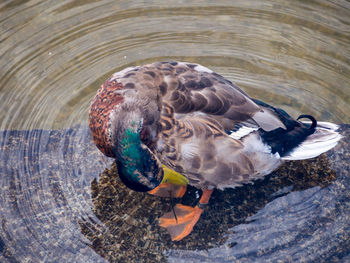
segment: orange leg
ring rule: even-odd
[[[169,212],[163,215],[159,220],[159,225],[167,229],[173,241],[177,241],[182,239],[191,233],[195,224],[196,224],[200,217],[205,205],[207,205],[213,190],[205,189],[197,206],[193,207],[187,206],[181,204],[177,204],[174,208],[174,211]],[[174,212],[177,216],[175,218]]]
[[[170,183],[163,183],[158,186],[147,193],[157,196],[162,197],[180,198],[185,194],[187,187],[187,185],[178,185]]]

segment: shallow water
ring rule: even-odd
[[[1,136],[0,219],[0,262],[19,262],[95,262],[114,259],[114,255],[128,250],[129,235],[107,234],[116,222],[99,213],[94,199],[93,182],[112,162],[100,154],[92,144],[86,127],[89,104],[100,84],[112,73],[128,66],[161,60],[178,60],[200,63],[227,77],[255,97],[285,109],[292,115],[310,114],[321,120],[350,124],[350,4],[346,1],[146,1],[42,1],[4,1],[0,3],[0,124]],[[244,191],[254,191],[247,187],[214,194],[212,207],[203,221],[195,230],[193,236],[179,244],[172,244],[165,233],[156,226],[156,215],[149,216],[151,211],[160,216],[162,208],[152,210],[159,200],[149,199],[149,210],[145,209],[133,219],[133,206],[125,208],[128,212],[117,222],[123,231],[135,223],[143,223],[136,230],[148,237],[133,248],[133,260],[142,260],[146,254],[138,248],[144,247],[155,261],[180,262],[182,256],[188,260],[212,261],[214,257],[223,262],[235,259],[257,261],[259,254],[277,260],[299,259],[324,261],[349,260],[349,251],[335,249],[347,247],[349,235],[341,236],[340,232],[349,230],[349,213],[339,203],[348,203],[348,181],[337,171],[336,179],[326,186],[315,182],[302,190],[283,183],[288,188],[274,187],[270,179],[252,189],[274,196],[259,202],[260,195],[246,196]],[[285,240],[277,248],[274,244],[280,241],[286,230],[294,227],[293,220],[303,222],[295,231],[296,239]],[[299,233],[324,233],[318,244],[313,238],[302,245],[294,240],[305,240]],[[260,203],[252,208],[248,205],[241,208],[223,198],[241,196],[242,202]],[[220,222],[217,234],[208,235],[207,240],[199,234],[211,225]],[[107,237],[102,241],[91,237],[84,226],[90,224],[100,231],[91,231]],[[318,223],[317,215],[328,214],[318,210],[337,211],[323,223]],[[335,248],[326,246],[324,240],[347,239],[336,243]],[[322,209],[314,204],[327,197],[332,196]],[[266,244],[264,253],[257,249],[257,242]],[[115,203],[113,213],[122,212]],[[285,212],[286,206],[296,208]],[[254,237],[254,232],[261,233],[260,237]],[[217,214],[215,208],[226,212]],[[311,209],[309,214],[299,212]],[[320,243],[325,248],[321,254]],[[142,221],[147,218],[149,225]],[[261,262],[268,260],[262,256]],[[214,215],[222,217],[220,221]]]

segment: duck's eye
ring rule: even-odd
[[[147,145],[149,145],[151,142],[149,129],[143,126],[141,129],[140,134],[140,138],[143,143]]]

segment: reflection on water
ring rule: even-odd
[[[330,158],[289,164],[265,180],[237,189],[215,192],[210,207],[188,239],[177,243],[171,242],[165,232],[156,226],[156,219],[170,207],[169,201],[130,192],[113,176],[102,173],[112,162],[102,156],[93,145],[86,127],[89,104],[98,87],[110,74],[127,66],[170,59],[200,63],[231,79],[253,96],[285,109],[295,116],[305,112],[325,121],[350,123],[350,33],[350,5],[344,1],[285,1],[281,0],[251,1],[130,1],[29,0],[25,1],[3,1],[0,5],[0,215],[0,262],[44,261],[49,262],[98,262],[114,259],[140,261],[211,261],[215,258],[222,262],[231,262],[235,259],[245,262],[253,262],[282,259],[288,261],[298,260],[328,262],[349,260],[349,212],[349,180],[342,164],[335,165],[336,161],[349,159],[348,152],[339,148]],[[195,203],[196,190],[192,188],[183,202]]]

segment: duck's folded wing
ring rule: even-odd
[[[129,100],[133,103],[139,103],[142,107],[149,122],[158,118],[157,113],[157,107],[161,111],[162,105],[169,105],[173,108],[177,119],[189,114],[199,115],[200,114],[214,118],[226,130],[232,130],[237,123],[260,128],[266,131],[273,130],[280,127],[285,128],[279,118],[270,108],[256,102],[249,97],[244,91],[222,76],[201,65],[197,64],[181,62],[157,62],[155,63],[146,65],[139,67],[128,68],[113,75],[110,81],[116,80],[123,84],[123,89],[119,91],[126,101]]]
[[[175,67],[175,71],[180,72],[174,75],[170,74],[164,77],[164,81],[168,87],[166,96],[163,98],[173,107],[176,114],[181,118],[181,114],[190,114],[188,113],[204,114],[214,118],[226,129],[232,129],[234,124],[245,122],[253,126],[260,127],[265,130],[269,131],[280,127],[284,128],[283,124],[275,114],[267,108],[257,104],[242,90],[224,77],[202,66],[195,64],[178,63]]]

